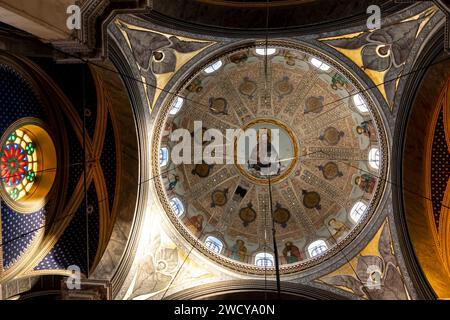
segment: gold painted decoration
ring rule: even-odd
[[[348,263],[337,270],[326,276],[322,277],[316,281],[339,288],[352,293],[364,299],[379,300],[406,300],[410,298],[404,283],[403,277],[399,268],[392,245],[392,240],[388,220],[387,218],[374,237],[358,256],[354,258]]]
[[[279,101],[283,99],[285,96],[290,95],[293,91],[293,86],[289,79],[289,77],[285,76],[281,80],[275,83],[274,88],[276,93],[277,93]]]
[[[321,203],[321,198],[320,194],[314,191],[311,191],[303,190],[303,204],[306,208],[311,209],[315,209],[320,210],[321,208],[320,201]]]
[[[323,177],[328,180],[333,180],[338,177],[342,177],[344,175],[343,174],[339,169],[338,165],[336,163],[332,162],[329,162],[322,166],[318,166],[318,168],[321,172],[322,170]]]
[[[238,89],[241,94],[245,96],[249,99],[252,100],[254,97],[254,95],[258,87],[256,82],[251,80],[247,77],[244,77],[242,82],[239,86]]]
[[[186,63],[206,48],[213,44],[213,42],[173,35],[164,33],[138,26],[130,24],[117,18],[115,23],[122,33],[125,38],[134,58],[141,75],[147,96],[150,109],[153,109],[154,104],[159,96],[175,73]]]
[[[201,163],[203,164],[196,164],[192,172],[193,175],[196,175],[202,178],[205,178],[209,176],[212,165],[209,165],[205,163]]]
[[[228,189],[224,189],[226,190],[218,190],[214,191],[211,195],[212,200],[211,207],[215,207],[217,206],[221,207],[225,205],[227,203],[228,199],[227,197]]]
[[[239,216],[242,221],[244,226],[246,227],[256,219],[257,215],[256,211],[253,209],[253,205],[252,203],[248,203],[248,205],[240,210],[239,215]]]
[[[210,98],[209,103],[209,108],[211,112],[212,113],[218,115],[228,115],[228,103],[226,99],[221,97],[219,98]]]
[[[318,114],[322,112],[324,108],[324,97],[322,96],[312,96],[307,98],[305,104],[304,113],[307,114],[311,113]]]
[[[319,140],[323,141],[326,144],[330,146],[334,146],[338,144],[340,141],[343,136],[344,138],[345,133],[333,127],[327,127],[319,137]]]
[[[335,49],[353,61],[358,67],[362,69],[378,88],[386,100],[392,111],[395,95],[398,88],[399,80],[403,73],[405,64],[415,43],[418,36],[424,27],[437,11],[437,7],[430,7],[423,12],[413,17],[385,26],[378,30],[373,30],[327,38],[319,39]],[[335,78],[336,87],[340,81]]]
[[[284,228],[288,227],[287,226],[287,223],[289,220],[291,216],[291,215],[288,209],[282,207],[281,204],[277,203],[275,207],[275,210],[273,214],[273,218],[275,222],[279,224]]]

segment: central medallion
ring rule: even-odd
[[[235,155],[235,164],[238,169],[240,174],[252,182],[262,185],[267,185],[269,182],[274,184],[282,181],[290,175],[298,163],[299,157],[299,145],[297,137],[291,129],[285,124],[278,120],[267,118],[260,118],[251,121],[244,126],[241,134],[236,138],[234,143]]]

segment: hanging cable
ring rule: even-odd
[[[86,273],[88,279],[90,275],[90,259],[89,236],[89,224],[88,201],[88,197],[87,174],[88,169],[87,156],[87,152],[86,148],[87,142],[86,114],[86,68],[87,66],[86,63],[82,69],[82,102],[83,116],[82,120],[83,128],[83,160],[84,164],[83,177],[84,205],[85,213],[85,222],[86,250]]]

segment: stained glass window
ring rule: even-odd
[[[212,236],[208,236],[205,241],[205,243],[206,247],[218,254],[222,251],[223,246],[222,242],[218,239]]]
[[[327,250],[328,248],[327,244],[322,240],[317,240],[309,245],[308,248],[308,252],[311,257],[315,257],[321,254]]]
[[[2,147],[0,161],[0,166],[2,186],[11,199],[17,201],[25,197],[30,191],[37,177],[36,176],[38,169],[38,162],[35,143],[32,140],[27,133],[19,129],[17,129],[9,134],[8,138]]]
[[[260,267],[270,267],[274,266],[274,258],[272,254],[264,252],[262,252],[255,255],[255,264]]]

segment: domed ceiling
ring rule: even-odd
[[[172,223],[188,241],[206,255],[223,265],[238,271],[259,274],[274,271],[272,225],[274,220],[281,273],[295,272],[314,265],[335,254],[356,237],[375,210],[380,199],[385,179],[385,137],[376,111],[369,97],[350,73],[328,57],[304,47],[281,43],[272,43],[267,48],[255,46],[240,48],[209,61],[197,69],[160,111],[154,146],[154,157],[159,159],[160,167],[155,168],[156,186],[162,203]],[[183,138],[201,141],[204,152],[210,143],[202,141],[201,134],[207,135],[208,129],[218,129],[224,136],[224,163],[209,164],[205,161],[175,164],[174,159],[177,143],[171,134],[178,129],[186,129],[190,133]],[[239,137],[226,136],[226,129],[256,130],[259,138],[270,141],[272,160],[270,170],[259,162],[255,163],[248,161],[258,152],[247,146],[244,153],[238,146]],[[276,131],[279,144],[272,146]],[[227,150],[237,151],[234,156],[227,155]],[[157,52],[154,59],[157,64]]]

